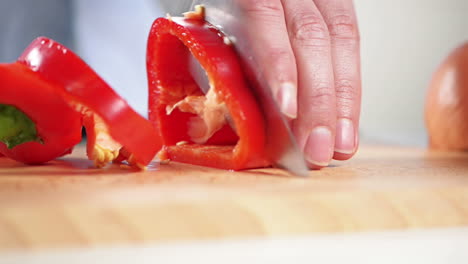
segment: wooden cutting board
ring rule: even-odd
[[[0,157],[0,251],[15,249],[31,250],[55,247],[91,247],[124,243],[131,244],[193,240],[275,236],[326,233],[464,226],[468,225],[468,154],[452,153],[430,153],[422,149],[411,149],[396,147],[368,147],[362,148],[357,156],[351,161],[337,164],[320,171],[312,171],[309,178],[298,178],[276,169],[263,169],[240,172],[225,171],[174,163],[166,165],[152,164],[147,172],[138,172],[114,166],[106,169],[94,169],[90,162],[86,161],[83,148],[78,148],[73,155],[43,166],[28,167]]]

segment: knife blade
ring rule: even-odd
[[[251,52],[250,44],[252,40],[246,32],[246,27],[242,25],[244,15],[234,0],[181,0],[177,1],[165,0],[160,0],[163,7],[170,15],[180,15],[184,12],[193,10],[196,5],[204,5],[206,12],[206,20],[220,29],[234,42],[234,46],[246,67],[250,82],[253,83],[252,87],[257,99],[259,102],[266,120],[267,150],[270,159],[274,161],[274,165],[299,176],[309,176],[308,169],[306,165],[304,157],[298,146],[286,120],[280,111],[278,106],[273,98],[271,91],[264,77],[264,66],[257,63],[255,55]],[[191,70],[195,80],[201,80],[199,68]],[[202,85],[204,81],[200,81]]]

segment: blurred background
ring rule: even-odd
[[[427,137],[425,132],[423,115],[425,92],[433,72],[445,56],[455,47],[468,40],[468,1],[464,0],[376,0],[355,0],[361,32],[362,44],[362,62],[363,96],[361,130],[362,142],[373,142],[425,146]],[[145,61],[146,40],[151,24],[156,17],[163,15],[157,0],[75,0],[0,0],[0,62],[12,62],[34,38],[40,35],[51,37],[75,50],[141,114],[146,116],[147,100],[147,91]]]
[[[431,79],[431,75],[450,51],[468,39],[468,1],[464,0],[355,0],[362,40],[362,69],[363,91],[361,131],[363,141],[374,141],[397,144],[425,146],[427,141],[424,125],[424,107],[425,93]]]

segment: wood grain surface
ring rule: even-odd
[[[175,163],[164,165],[153,163],[147,172],[138,172],[113,166],[105,169],[95,169],[85,158],[83,148],[78,148],[73,155],[43,166],[26,166],[0,157],[0,251],[11,250],[32,250],[61,247],[96,247],[104,245],[131,244],[211,239],[265,237],[308,234],[464,226],[468,226],[468,154],[452,153],[430,153],[425,150],[394,147],[363,147],[352,161],[337,164],[320,171],[312,171],[309,178],[298,178],[278,169],[262,169],[240,172],[231,172]]]

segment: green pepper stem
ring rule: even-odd
[[[42,140],[38,137],[35,123],[25,114],[20,110],[13,106],[9,105],[0,104],[0,142],[5,143],[7,147],[11,149],[21,144],[28,142],[34,141],[42,143]]]

